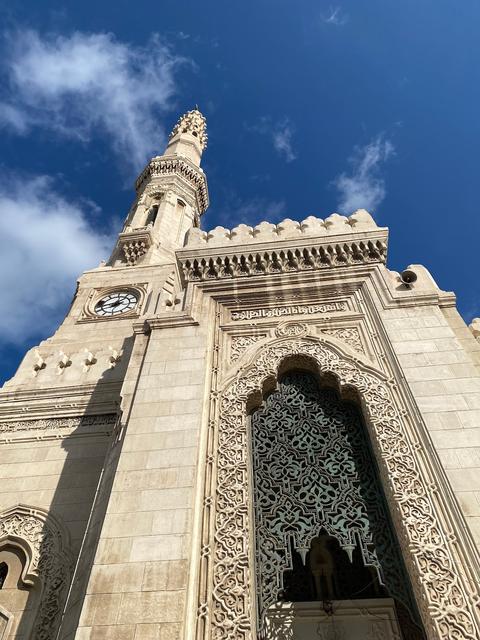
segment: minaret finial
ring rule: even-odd
[[[172,131],[169,138],[171,141],[176,135],[189,134],[197,138],[202,152],[206,147],[208,138],[206,128],[206,119],[200,111],[197,104],[195,108],[181,116]]]

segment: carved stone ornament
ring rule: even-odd
[[[315,539],[322,530],[335,539],[348,557],[350,564],[338,554],[335,580],[331,579],[328,598],[319,582],[314,588],[316,598],[323,599],[347,599],[358,590],[366,599],[368,586],[352,572],[354,550],[359,551],[363,566],[372,568],[390,596],[409,611],[412,621],[417,622],[405,573],[394,538],[358,407],[343,401],[335,390],[319,386],[312,373],[288,372],[253,415],[251,419],[256,551],[257,595],[261,625],[271,607],[285,599],[296,601],[313,599],[312,585],[303,570],[308,563],[306,559]],[[302,557],[303,568],[299,573],[295,555]],[[423,634],[412,633],[407,638],[423,638]],[[368,581],[372,581],[372,572],[368,572]],[[284,598],[285,592],[294,597]]]
[[[403,408],[399,394],[383,373],[344,352],[326,339],[305,337],[281,339],[263,346],[251,355],[248,365],[227,381],[217,400],[218,419],[210,422],[212,433],[208,446],[198,606],[197,640],[252,640],[257,637],[255,614],[253,551],[250,542],[252,534],[248,414],[253,398],[258,402],[266,385],[271,387],[285,361],[297,368],[315,368],[323,373],[331,373],[338,379],[341,389],[354,388],[361,398],[368,431],[386,498],[423,622],[429,640],[477,640],[480,636],[480,620],[475,605],[478,600],[478,587],[472,574],[468,575],[462,570],[461,550],[446,519],[449,509],[430,468],[423,464],[415,424]]]
[[[259,253],[242,252],[242,249],[226,251],[221,247],[215,255],[203,257],[190,256],[188,251],[182,251],[177,254],[183,270],[184,276],[187,281],[199,281],[305,271],[362,264],[384,263],[386,259],[387,249],[386,243],[382,240],[346,242],[332,244],[318,245],[311,244],[300,246],[295,249],[273,250],[267,247]]]
[[[195,193],[200,213],[202,213],[208,208],[209,204],[208,188],[206,178],[203,171],[187,160],[182,158],[169,157],[161,157],[159,156],[152,159],[148,164],[140,175],[136,182],[136,189],[139,193],[146,182],[153,178],[169,176],[181,176],[191,187]]]
[[[70,583],[74,563],[73,558],[68,549],[68,534],[56,519],[45,510],[24,505],[18,505],[0,513],[0,549],[3,544],[10,544],[21,548],[26,555],[27,561],[22,573],[22,581],[27,587],[41,584],[41,594],[33,637],[37,640],[50,640],[55,637],[60,620],[66,594]]]
[[[0,422],[0,433],[10,433],[22,431],[65,429],[77,429],[97,431],[110,433],[115,425],[117,418],[117,414],[106,414],[104,415],[98,415],[78,417],[73,417],[53,418],[7,422]]]
[[[123,254],[125,262],[129,266],[135,266],[141,258],[145,255],[153,243],[150,227],[145,227],[143,228],[139,228],[129,232],[124,232],[119,235],[119,246]]]
[[[169,136],[170,140],[177,135],[181,135],[183,133],[189,133],[197,137],[203,151],[207,146],[208,136],[206,126],[206,120],[202,113],[197,109],[189,111],[180,117]]]
[[[247,349],[253,344],[266,337],[266,334],[262,333],[264,334],[248,335],[234,336],[231,338],[230,355],[230,363],[236,362]]]
[[[307,331],[307,325],[300,323],[282,323],[277,326],[275,330],[275,334],[279,337],[298,337],[306,335]]]
[[[331,336],[345,343],[361,354],[365,354],[365,352],[358,327],[345,327],[343,328],[335,328],[329,329],[321,328],[320,332]]]
[[[348,310],[348,304],[344,301],[335,301],[316,304],[310,304],[304,305],[300,304],[248,309],[244,309],[240,311],[231,311],[231,321],[237,321],[268,318],[281,318],[286,316],[299,315],[324,314],[343,312]]]

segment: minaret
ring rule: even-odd
[[[207,144],[206,120],[197,107],[180,118],[170,134],[168,143],[163,155],[154,157],[143,170],[136,182],[137,197],[131,209],[110,261],[111,266],[164,263],[172,261],[174,251],[184,245],[185,235],[191,227],[199,227],[200,217],[208,207],[209,200],[206,176],[200,166],[202,154]]]

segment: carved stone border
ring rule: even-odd
[[[56,636],[56,631],[60,622],[66,592],[69,586],[73,568],[73,558],[68,548],[68,534],[56,519],[44,509],[23,505],[17,505],[0,513],[0,547],[7,543],[21,548],[28,559],[22,573],[22,582],[28,586],[41,585],[41,594],[33,637],[37,640],[50,640]]]
[[[271,386],[277,377],[279,368],[284,360],[294,358],[294,367],[307,362],[321,372],[334,374],[342,388],[354,388],[360,396],[372,445],[378,464],[385,493],[427,635],[430,640],[475,640],[480,637],[480,619],[474,603],[478,602],[478,587],[468,584],[468,579],[460,567],[455,549],[456,540],[439,512],[448,513],[448,506],[420,459],[419,450],[421,446],[415,435],[415,429],[410,430],[407,412],[402,409],[395,382],[363,361],[346,353],[326,338],[284,338],[263,346],[250,358],[250,363],[228,382],[219,397],[218,434],[213,430],[213,442],[207,454],[207,478],[204,503],[204,528],[201,553],[197,640],[252,640],[256,637],[251,540],[247,411],[254,395],[259,400],[266,385]],[[216,427],[211,419],[209,428]]]
[[[54,418],[47,418],[6,422],[0,422],[0,434],[8,433],[9,434],[26,431],[46,431],[60,429],[70,429],[72,430],[81,429],[91,435],[98,435],[110,434],[114,427],[118,418],[118,414],[107,414]]]

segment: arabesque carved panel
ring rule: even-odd
[[[231,339],[230,354],[230,362],[232,363],[236,362],[249,347],[257,342],[262,339],[266,337],[265,333],[262,334],[233,336]]]
[[[314,540],[323,532],[334,538],[349,558],[342,559],[345,575],[335,574],[336,589],[354,600],[357,589],[367,598],[365,582],[355,583],[354,562],[374,569],[381,586],[415,616],[415,608],[412,602],[408,582],[388,518],[384,499],[378,481],[358,409],[353,404],[342,401],[334,389],[319,388],[312,374],[291,371],[281,378],[276,389],[252,416],[252,443],[256,553],[257,594],[262,622],[268,608],[282,601],[286,586],[285,578],[294,568],[294,552],[302,557],[304,566]],[[312,591],[304,586],[300,588],[303,594]]]
[[[51,515],[42,509],[18,505],[0,514],[0,543],[11,540],[19,541],[27,555],[27,565],[25,574],[28,580],[27,584],[32,584],[32,578],[36,578],[41,582],[42,588],[41,597],[33,637],[37,640],[50,640],[55,637],[60,620],[65,598],[70,582],[73,569],[73,559],[67,548],[67,537],[64,531]]]
[[[314,363],[323,372],[331,372],[337,377],[341,387],[354,387],[362,399],[370,438],[378,464],[383,486],[428,638],[432,640],[477,640],[480,635],[479,615],[474,605],[478,598],[478,587],[472,586],[457,566],[454,542],[437,507],[442,498],[436,485],[419,462],[417,441],[409,428],[406,415],[401,413],[393,385],[382,373],[346,355],[337,347],[322,339],[305,338],[278,339],[253,355],[250,363],[231,380],[219,396],[219,412],[215,456],[209,455],[208,464],[215,460],[215,468],[206,487],[205,510],[214,515],[204,534],[200,583],[210,584],[205,596],[200,596],[198,638],[221,640],[252,640],[256,636],[254,611],[252,553],[249,535],[251,531],[247,418],[247,406],[252,395],[260,395],[265,381],[276,377],[280,365],[286,359],[294,359],[297,369],[303,362]]]

